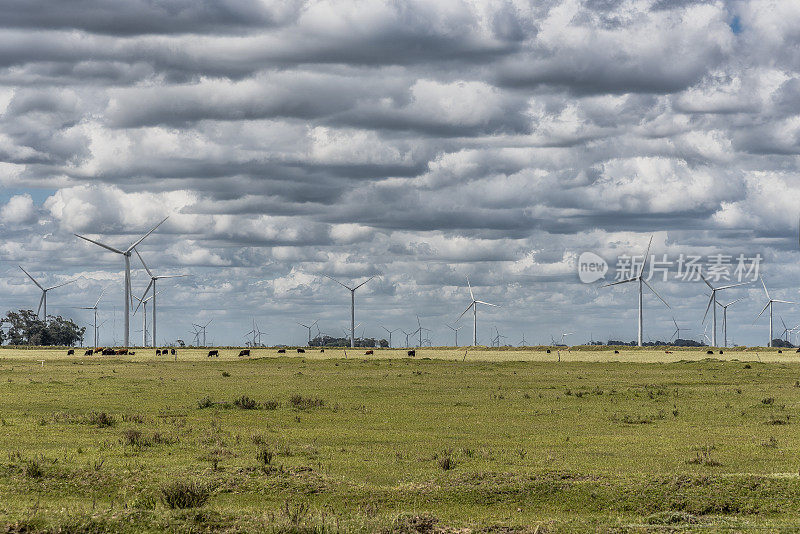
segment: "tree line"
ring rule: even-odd
[[[59,316],[50,315],[45,319],[41,319],[31,310],[19,310],[17,311],[8,311],[5,316],[0,319],[0,344],[42,346],[74,346],[82,343],[86,331],[86,327],[80,327],[70,319]]]

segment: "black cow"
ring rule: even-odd
[[[173,349],[170,349],[170,354],[173,355],[177,355],[177,350],[175,348],[171,348]]]
[[[280,354],[285,354],[286,352],[286,350],[284,349],[278,349],[277,353],[278,352]]]
[[[156,355],[159,356],[163,353],[162,352],[160,349],[156,349]]]
[[[297,351],[297,353],[305,353],[305,350],[300,348],[298,348]]]
[[[712,355],[714,354],[713,350],[707,350],[706,354],[708,355]]]
[[[68,349],[67,355],[74,355],[75,352],[74,349]]]
[[[106,349],[102,349],[102,355],[115,355],[116,353],[116,351],[112,348],[108,348]]]
[[[209,350],[208,353],[207,357],[219,357],[219,351],[217,350]]]
[[[548,348],[546,351],[547,354],[550,354],[551,352],[550,348],[549,350]]]
[[[324,353],[325,351],[324,349],[320,349],[320,353]],[[800,349],[797,351],[800,352]]]
[[[93,355],[94,351],[91,349],[87,349],[84,354],[84,356]]]
[[[414,357],[416,355],[416,351],[414,350],[410,350],[406,352],[409,357]]]
[[[242,351],[241,349],[238,355],[240,357],[246,356],[250,356],[250,349],[243,349]]]
[[[619,351],[618,350],[614,350],[614,354],[619,354]]]

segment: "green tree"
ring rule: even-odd
[[[85,333],[85,327],[80,327],[70,319],[66,319],[60,316],[49,316],[47,321],[42,320],[31,310],[20,310],[16,311],[9,311],[0,322],[9,329],[5,340],[11,345],[27,345],[46,346],[50,345],[71,346],[77,344],[83,337]]]

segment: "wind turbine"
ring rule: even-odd
[[[769,340],[768,347],[772,347],[773,331],[773,304],[777,302],[778,303],[783,303],[794,304],[794,302],[783,300],[776,299],[772,299],[769,294],[765,284],[762,277],[759,276],[766,295],[768,300],[767,304],[765,306],[758,315],[754,321],[753,324],[758,320],[765,311],[769,308]]]
[[[156,295],[161,292],[156,293],[156,280],[163,279],[183,277],[189,276],[188,274],[172,275],[161,275],[157,276],[152,273],[144,261],[138,250],[134,248],[134,250],[149,276],[150,276],[151,280],[144,292],[143,298],[152,285],[152,329],[153,333],[152,337],[153,341],[153,346],[155,346],[157,338],[156,325],[157,308],[156,307]],[[140,299],[140,305],[142,302]]]
[[[702,279],[711,290],[711,294],[703,320],[703,324],[708,314],[709,308],[712,308],[712,303],[717,303],[716,298],[716,292],[722,290],[744,285],[748,282],[727,285],[716,288],[714,288],[708,280],[700,273],[699,273]],[[716,306],[713,306],[712,317],[713,317],[712,336],[712,346],[717,346],[717,335]]]
[[[525,335],[523,331],[522,335],[522,339],[520,343],[520,346],[526,346],[526,344]]]
[[[346,327],[342,327],[342,330],[345,335],[345,339],[346,338],[350,335],[352,335],[348,331]],[[355,332],[355,329],[361,326],[361,323],[359,323],[351,327],[351,332]],[[350,338],[351,342],[351,347],[354,347],[354,338],[352,337]]]
[[[454,327],[446,323],[445,322],[445,326],[446,326],[454,332],[455,340],[455,346],[458,347],[458,330],[459,330],[465,326],[463,325],[456,327]]]
[[[573,334],[572,332],[568,333],[565,333],[562,331],[560,342],[560,344],[566,346],[564,342],[564,341],[566,337]]]
[[[199,329],[202,333],[203,339],[203,347],[207,346],[206,343],[206,329],[209,324],[213,321],[213,319],[208,321],[205,325],[200,325],[193,323],[193,327],[194,326]],[[198,344],[199,342],[199,334],[198,336]]]
[[[787,343],[788,341],[789,329],[786,325],[782,318],[782,316],[778,316],[782,324],[783,328],[783,330],[781,334],[781,338],[782,336]]]
[[[644,270],[646,265],[650,247],[651,246],[653,237],[651,236],[642,264],[638,275],[634,277],[603,285],[602,287],[611,286],[631,282],[638,282],[638,328],[637,345],[642,347],[643,327],[643,284],[647,286],[669,309],[670,307],[666,302],[650,285],[643,277]]]
[[[418,323],[418,329],[413,333],[418,333],[419,335],[419,347],[421,348],[423,345],[423,338],[422,340],[423,331],[432,332],[430,329],[422,327],[421,324],[420,319],[418,315],[416,315]]]
[[[675,324],[676,328],[675,332],[673,334],[672,339],[677,340],[675,339],[680,339],[680,331],[682,330],[686,331],[692,329],[685,328],[681,329],[673,315],[672,319],[674,324]]]
[[[42,295],[40,299],[39,306],[37,309],[37,317],[44,306],[44,321],[47,322],[47,292],[54,289],[58,288],[76,281],[75,279],[53,286],[45,288],[37,281],[23,268],[19,266],[20,268],[42,292]]]
[[[355,291],[370,281],[375,277],[374,275],[365,281],[358,285],[352,288],[348,286],[336,279],[327,275],[323,275],[349,290],[351,293],[351,333],[350,331],[351,348],[355,348],[355,324],[354,303]]]
[[[124,346],[129,347],[130,311],[132,305],[130,259],[133,250],[138,245],[169,218],[165,218],[125,250],[121,250],[77,234],[73,234],[82,239],[95,244],[112,252],[122,255],[125,263],[124,292],[125,305],[124,310]]]
[[[101,292],[94,306],[90,307],[79,307],[75,309],[93,310],[94,316],[94,348],[97,348],[98,342],[98,335],[97,312],[99,303],[107,287],[101,291]]]
[[[406,331],[401,329],[401,331],[406,337],[406,342],[405,347],[408,348],[409,346],[409,337],[415,333],[416,332],[406,332]]]
[[[318,320],[315,320],[314,322],[309,325],[307,325],[298,322],[297,324],[307,329],[308,331],[308,346],[312,345],[311,344],[311,331],[313,327],[317,324]]]
[[[459,317],[456,321],[457,323],[472,307],[473,313],[473,346],[477,346],[477,304],[482,304],[494,307],[500,307],[500,306],[486,302],[477,300],[475,298],[468,277],[466,277],[467,282],[470,295],[471,299],[471,303]]]
[[[392,335],[394,331],[401,330],[397,328],[393,330],[390,330],[383,326],[381,326],[389,335],[389,341],[388,339],[389,344],[389,348],[393,347],[392,346]]]
[[[134,312],[134,316],[141,305],[143,308],[143,326],[142,330],[143,336],[143,342],[142,346],[147,348],[147,336],[146,338],[147,330],[147,307],[148,301],[153,300],[153,303],[155,303],[155,296],[164,290],[145,298],[148,290],[146,289],[142,297],[143,298],[136,297],[134,294],[133,296],[139,303]],[[152,329],[154,334],[152,338],[153,342],[154,347],[156,343],[155,328]]]

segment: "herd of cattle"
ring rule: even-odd
[[[90,348],[85,350],[84,356],[89,356],[94,354],[111,355],[135,355],[135,352],[126,348],[115,349],[115,348],[96,347],[95,349]],[[177,355],[177,350],[174,348],[156,349],[156,355]],[[207,357],[219,357],[219,349],[208,350]],[[238,355],[240,357],[250,357],[250,349],[241,349]],[[408,350],[406,354],[410,357],[416,356],[416,350]],[[75,355],[75,349],[69,349],[66,355]],[[286,349],[278,349],[277,354],[286,354]],[[374,350],[367,350],[364,355],[374,355]],[[307,351],[302,348],[296,348],[297,353],[304,353]],[[325,349],[320,349],[321,354],[325,352]]]

